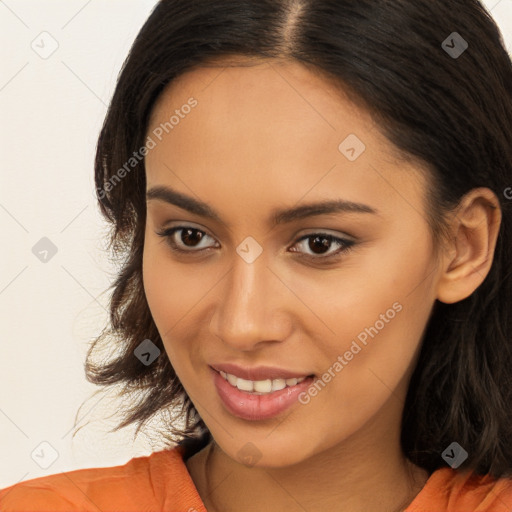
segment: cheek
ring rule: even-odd
[[[342,388],[349,381],[351,387],[362,392],[388,385],[391,390],[412,364],[435,299],[434,288],[435,263],[432,258],[432,249],[428,232],[417,227],[415,231],[410,227],[415,236],[389,236],[379,241],[379,247],[368,248],[356,255],[327,279],[315,283],[303,281],[297,294],[308,299],[307,303],[311,310],[317,312],[321,322],[310,315],[309,334],[323,353],[326,369],[346,377],[336,379]],[[333,368],[339,356],[343,357],[342,367]],[[317,328],[315,333],[313,322]]]
[[[199,273],[192,270],[190,265],[181,265],[173,259],[165,240],[160,239],[156,241],[150,240],[145,244],[143,258],[143,280],[145,292],[152,315],[158,327],[169,329],[181,319],[186,316],[187,312],[199,301],[203,287],[199,286],[200,277]]]
[[[205,297],[219,279],[199,266],[188,264],[181,264],[172,258],[165,241],[158,240],[146,244],[144,248],[142,269],[145,294],[153,319],[162,339],[166,351],[177,373],[184,361],[193,358],[199,347],[198,341],[202,338],[198,334],[204,326],[204,312],[202,308]]]
[[[173,328],[186,314],[197,295],[190,281],[190,277],[185,277],[183,272],[172,261],[165,243],[152,241],[145,244],[143,258],[143,281],[146,298],[153,318],[160,334],[165,344]]]

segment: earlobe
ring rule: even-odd
[[[498,235],[501,222],[501,210],[498,198],[489,188],[478,188],[472,190],[464,196],[454,214],[451,224],[452,236],[443,256],[440,261],[441,266],[441,275],[438,282],[437,299],[447,304],[461,301],[470,296],[486,278],[492,265]]]

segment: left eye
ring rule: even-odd
[[[351,249],[355,242],[325,233],[312,233],[303,236],[295,242],[294,247],[299,244],[312,251],[311,253],[294,250],[290,252],[297,252],[301,253],[301,257],[305,257],[316,260],[329,259],[339,255]],[[201,230],[188,226],[176,226],[156,233],[165,239],[173,251],[181,253],[198,253],[219,245],[206,245],[201,247],[201,243],[207,238],[213,238]],[[339,247],[326,256],[325,254],[333,243]],[[179,232],[181,232],[180,236],[174,236]],[[306,240],[310,241],[305,245]]]
[[[331,258],[349,250],[355,243],[355,242],[324,233],[314,233],[303,236],[295,244],[304,244],[305,240],[309,240],[306,247],[314,252],[311,254],[305,253],[306,258],[313,256],[313,259]],[[317,250],[323,251],[324,249],[328,249],[334,242],[339,248],[326,256],[322,251],[321,256],[318,256]]]

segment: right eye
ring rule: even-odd
[[[207,238],[212,238],[203,231],[191,226],[176,226],[162,231],[156,232],[157,235],[163,237],[172,250],[181,253],[197,253],[212,248],[212,246],[200,247],[200,244]],[[182,234],[175,236],[179,231]],[[186,247],[192,248],[187,251]]]

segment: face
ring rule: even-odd
[[[143,263],[144,285],[148,303],[168,356],[183,386],[221,449],[234,459],[264,466],[282,466],[297,463],[320,453],[342,448],[355,454],[384,441],[384,433],[394,444],[408,383],[434,301],[437,272],[433,245],[425,214],[426,183],[422,169],[401,160],[368,114],[351,103],[334,85],[297,63],[264,61],[246,66],[196,68],[181,76],[168,87],[155,105],[147,135],[155,142],[146,157],[148,202]],[[359,208],[338,208],[305,207],[326,201],[359,203]],[[190,202],[176,200],[176,195],[154,193],[158,186],[190,198]],[[202,203],[202,210],[189,208],[192,202]],[[227,382],[219,370],[232,374]],[[296,385],[293,377],[308,377]],[[296,209],[295,215],[282,213]]]

